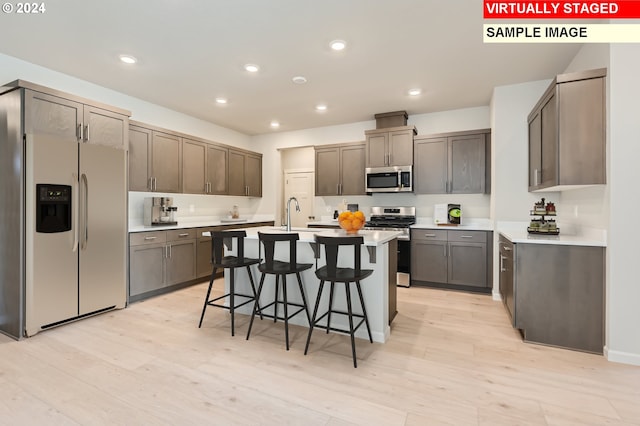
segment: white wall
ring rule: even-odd
[[[640,149],[638,142],[640,127],[638,104],[640,97],[640,85],[637,80],[640,73],[640,44],[611,44],[610,49],[609,85],[610,109],[609,118],[610,138],[609,160],[610,166],[609,176],[610,202],[607,255],[607,292],[606,296],[607,316],[607,355],[610,360],[640,365],[640,282],[638,271],[640,231],[635,224],[635,214],[640,211],[640,168],[638,164]]]
[[[492,150],[492,186],[490,214],[494,224],[494,230],[498,228],[498,222],[523,222],[523,228],[530,219],[529,213],[534,203],[543,197],[550,201],[559,200],[559,193],[551,192],[541,195],[528,192],[528,125],[527,118],[530,112],[549,85],[551,80],[543,80],[494,88],[491,104]],[[499,259],[498,244],[498,233],[494,232],[494,253],[493,292],[494,298],[499,299],[499,272],[497,259]],[[562,212],[559,212],[558,221],[563,219]]]

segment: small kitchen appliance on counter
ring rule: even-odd
[[[364,230],[386,230],[399,231],[403,233],[398,239],[397,260],[397,285],[404,287],[410,287],[410,271],[411,267],[410,258],[411,254],[410,245],[410,226],[416,223],[416,207],[371,207],[371,215],[369,221],[365,222]]]
[[[147,197],[144,201],[144,226],[160,226],[177,225],[176,216],[177,207],[173,206],[173,197]]]

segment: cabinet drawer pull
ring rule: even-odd
[[[474,237],[471,235],[461,235],[460,238],[463,238],[470,239]]]
[[[185,237],[190,235],[187,233],[182,233],[177,236],[181,237]]]
[[[152,236],[147,236],[149,237],[144,237],[144,240],[153,240],[157,238],[158,237]]]
[[[436,237],[436,234],[424,234],[425,237]]]
[[[510,251],[512,250],[511,247],[505,246],[504,245],[504,250],[506,251]]]

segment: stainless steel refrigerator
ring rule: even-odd
[[[29,91],[19,89],[0,94],[0,195],[4,203],[0,207],[0,331],[17,339],[31,336],[43,330],[101,312],[126,307],[127,186],[126,150],[103,145],[87,143],[74,132],[68,135],[54,127],[64,125],[63,117],[57,117],[58,104],[53,102],[30,105],[25,99],[29,97]],[[30,124],[30,107],[49,108],[36,114],[51,121],[51,132]]]

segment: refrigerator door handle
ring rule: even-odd
[[[82,233],[83,231],[81,247],[83,250],[86,249],[88,242],[88,196],[89,192],[88,185],[88,180],[86,174],[83,173],[81,177],[83,185],[83,195],[82,218]]]
[[[74,217],[73,233],[74,239],[72,250],[74,252],[78,251],[79,239],[79,211],[78,209],[79,205],[78,201],[79,193],[79,181],[77,173],[72,173],[73,186],[72,195],[72,200],[73,204],[72,209],[72,213]]]

